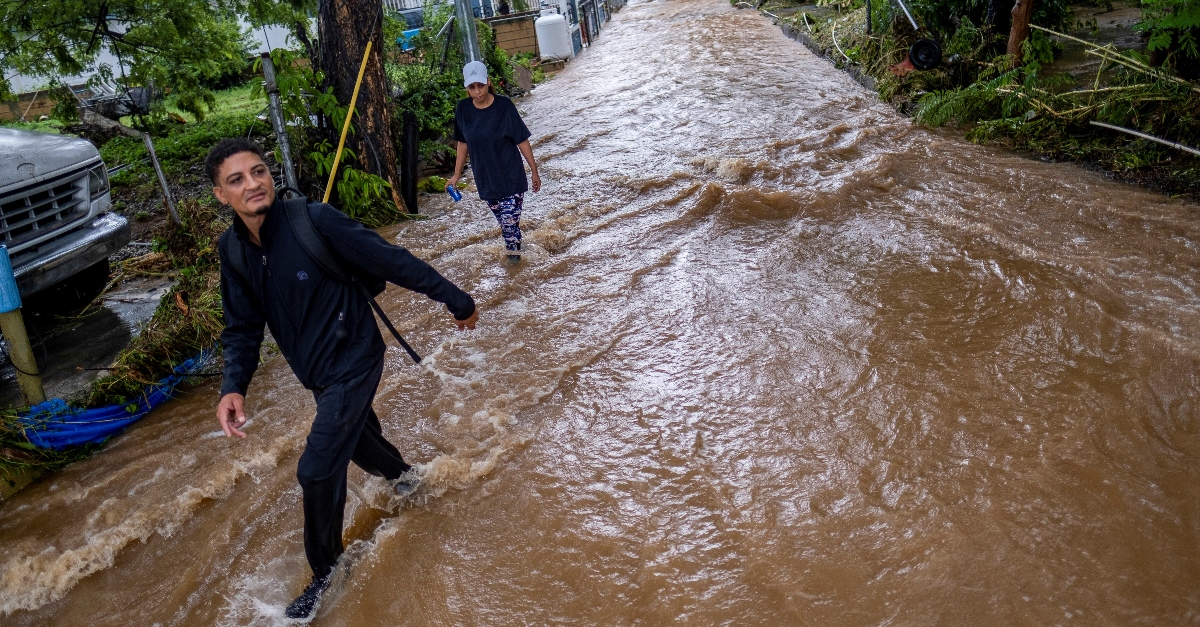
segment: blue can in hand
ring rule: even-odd
[[[462,199],[462,194],[452,185],[447,185],[446,190],[455,203]]]

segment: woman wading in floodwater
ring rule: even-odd
[[[469,154],[479,197],[486,202],[500,225],[509,262],[519,261],[521,248],[520,218],[524,195],[528,188],[521,155],[530,166],[533,193],[539,192],[541,184],[536,163],[529,142],[530,133],[511,100],[503,96],[496,95],[483,61],[472,61],[463,67],[464,83],[470,97],[462,100],[456,105],[454,138],[457,143],[457,156],[454,174],[448,184],[457,185]]]

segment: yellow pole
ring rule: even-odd
[[[353,91],[351,100],[333,163],[323,200],[327,204],[331,193],[346,138],[354,112],[357,98],[373,42],[368,41],[360,67],[355,87]]]
[[[11,362],[17,371],[17,382],[28,405],[35,405],[46,401],[46,396],[20,309],[8,312],[0,313],[0,331],[8,341]]]

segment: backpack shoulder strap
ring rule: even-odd
[[[350,283],[355,280],[335,257],[322,236],[318,233],[309,210],[307,198],[301,196],[284,201],[285,212],[290,226],[300,245],[312,260],[328,274],[340,281]]]
[[[222,234],[218,241],[218,246],[224,246],[226,250],[226,262],[231,272],[244,281],[247,285],[251,284],[249,279],[248,260],[246,256],[244,245],[238,240],[231,226]]]

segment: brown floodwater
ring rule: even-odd
[[[956,133],[918,128],[755,14],[716,0],[635,1],[617,14],[595,46],[519,105],[535,137],[546,188],[526,202],[527,259],[514,268],[504,263],[496,226],[480,201],[429,200],[430,219],[384,230],[475,294],[483,309],[479,330],[456,334],[441,306],[394,288],[383,304],[427,361],[418,368],[392,346],[376,406],[388,434],[429,476],[416,498],[394,503],[378,480],[352,470],[344,568],[314,625],[961,625],[1179,625],[1200,622],[1200,217],[1195,206],[1107,181],[1101,175],[963,142]],[[270,625],[306,582],[299,493],[293,474],[314,405],[281,358],[264,365],[250,390],[250,438],[230,442],[216,428],[214,382],[155,412],[93,458],[58,472],[0,505],[0,608],[4,625]]]

